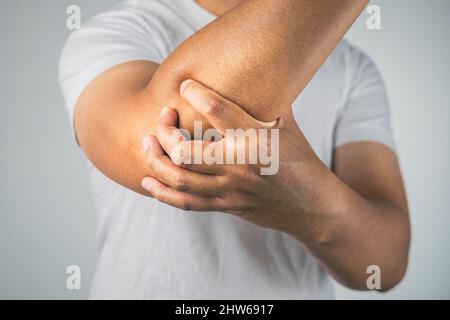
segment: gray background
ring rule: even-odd
[[[82,8],[82,21],[118,2],[117,0],[62,0],[54,1],[10,0],[3,1],[0,16],[1,50],[0,69],[0,148],[0,298],[38,298],[75,299],[86,298],[95,263],[95,210],[91,199],[83,155],[73,142],[68,118],[63,109],[63,102],[57,84],[57,62],[63,44],[70,31],[65,28],[66,8],[73,3]],[[449,124],[450,116],[450,45],[449,41],[450,19],[450,0],[381,0],[373,2],[382,8],[382,31],[370,31],[365,27],[366,13],[362,16],[349,33],[348,38],[369,53],[378,65],[386,81],[392,105],[393,125],[411,207],[413,238],[409,270],[402,284],[387,294],[353,292],[337,286],[337,298],[450,298],[450,231],[450,176],[448,166],[450,162]],[[65,288],[66,267],[73,263],[82,267],[82,290],[70,291]]]

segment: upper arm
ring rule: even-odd
[[[140,99],[143,95],[146,87],[158,66],[157,64],[147,61],[131,61],[111,68],[100,75],[87,85],[80,95],[75,105],[73,115],[74,128],[79,140],[81,147],[85,146],[90,140],[103,133],[112,132],[114,127],[117,131],[134,112],[143,112],[144,106],[141,106],[142,99]]]
[[[356,192],[364,198],[370,201],[379,201],[393,205],[407,212],[408,207],[399,164],[396,155],[392,150],[381,144],[372,142],[365,141],[346,144],[339,147],[335,150],[334,157],[334,173],[344,182]]]
[[[116,66],[106,71],[91,82],[82,92],[76,104],[74,114],[74,127],[80,145],[90,160],[101,170],[114,178],[118,173],[119,166],[123,168],[123,163],[118,162],[117,157],[120,153],[134,154],[132,146],[138,150],[141,137],[150,133],[156,122],[159,111],[154,108],[151,100],[146,93],[145,88],[158,66],[156,63],[145,61],[133,61]]]
[[[140,185],[140,181],[143,176],[152,175],[142,151],[141,141],[144,136],[153,133],[160,112],[152,103],[151,97],[145,89],[148,82],[151,78],[158,65],[147,61],[133,61],[114,67],[97,77],[84,89],[77,102],[74,114],[74,126],[80,145],[87,156],[94,165],[107,176],[119,183],[138,192],[145,193]]]
[[[65,45],[60,60],[59,81],[65,101],[65,105],[77,135],[80,145],[93,164],[106,175],[121,184],[141,193],[140,181],[143,176],[151,174],[141,152],[141,141],[143,136],[150,133],[159,113],[146,89],[148,83],[157,69],[162,58],[157,39],[158,28],[148,28],[142,17],[145,13],[136,11],[129,3],[124,3],[109,11],[96,16],[79,30],[72,32]]]
[[[335,129],[335,147],[333,159],[333,165],[335,173],[354,190],[366,199],[387,201],[403,209],[407,209],[406,198],[399,166],[395,151],[395,145],[391,125],[391,116],[389,103],[384,82],[377,68],[371,59],[365,54],[352,46],[348,46],[345,55],[345,60],[347,76],[347,80],[343,106],[338,116]]]

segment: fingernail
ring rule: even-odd
[[[164,107],[161,111],[160,116],[161,119],[169,110],[169,108],[168,107]]]
[[[143,179],[141,184],[144,189],[151,192],[153,189],[153,181],[152,179],[147,177]]]
[[[184,81],[183,81],[180,87],[180,91],[181,95],[184,95],[184,93],[186,89],[192,82],[193,81],[189,79]]]
[[[147,152],[149,150],[150,146],[151,143],[150,138],[151,137],[147,136],[143,139],[142,144],[145,152]]]

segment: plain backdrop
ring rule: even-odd
[[[66,8],[73,4],[80,5],[83,23],[95,14],[113,6],[118,0],[40,0],[2,0],[0,16],[1,51],[0,68],[0,267],[0,298],[81,299],[88,297],[89,285],[95,266],[95,211],[89,189],[84,156],[72,139],[69,121],[63,107],[63,102],[57,83],[57,66],[61,48],[70,31],[66,27]],[[450,298],[450,176],[448,166],[450,162],[449,124],[450,116],[450,0],[379,0],[372,3],[380,6],[382,17],[382,31],[371,31],[366,28],[367,13],[363,14],[348,34],[348,39],[368,53],[378,65],[386,82],[391,102],[394,130],[410,203],[413,234],[409,270],[402,284],[386,294],[353,292],[337,285],[336,298],[390,299],[395,298]],[[66,267],[73,264],[80,265],[82,272],[82,290],[66,290]]]

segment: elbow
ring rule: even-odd
[[[363,264],[364,272],[358,273],[349,273],[345,276],[335,277],[339,282],[350,289],[362,291],[376,291],[381,293],[385,293],[390,291],[397,287],[403,280],[407,274],[409,257],[409,236],[406,240],[401,251],[394,252],[388,257],[384,257],[383,260],[388,259],[384,262],[377,265],[371,265],[370,267],[366,267],[367,264]]]
[[[381,292],[387,292],[393,289],[400,284],[403,280],[406,274],[408,269],[409,259],[409,253],[411,237],[411,232],[410,228],[409,215],[407,212],[406,214],[402,215],[403,221],[403,230],[401,239],[399,242],[400,246],[397,254],[393,254],[391,260],[391,266],[386,269],[390,270],[384,275],[385,281],[382,281],[382,285]]]
[[[409,261],[409,253],[410,237],[409,226],[407,236],[405,237],[404,244],[402,252],[394,262],[388,273],[384,277],[386,281],[382,282],[381,292],[387,292],[393,289],[401,283],[405,277],[407,273]]]
[[[335,275],[335,279],[344,286],[351,290],[362,291],[376,291],[380,293],[386,293],[392,290],[400,284],[404,278],[406,274],[407,270],[407,263],[400,263],[396,268],[387,271],[381,267],[379,270],[381,272],[370,272],[364,273],[357,277],[352,276],[344,277],[346,276],[336,277]]]
[[[380,265],[381,288],[377,290],[383,293],[388,292],[397,287],[404,279],[407,273],[409,261],[409,254],[411,238],[411,230],[408,210],[400,212],[403,213],[397,215],[398,219],[396,225],[393,229],[394,236],[392,237],[389,248],[385,247],[386,256],[383,259],[384,263]]]
[[[409,256],[409,235],[404,247],[403,252],[395,258],[391,258],[390,265],[387,265],[384,270],[383,268],[380,269],[381,273],[381,287],[377,290],[383,293],[389,292],[400,284],[406,276],[408,268]]]
[[[404,258],[398,265],[398,266],[387,275],[385,275],[385,279],[382,283],[381,287],[379,290],[380,292],[385,293],[390,291],[396,287],[401,283],[405,276],[407,272],[408,258]]]

